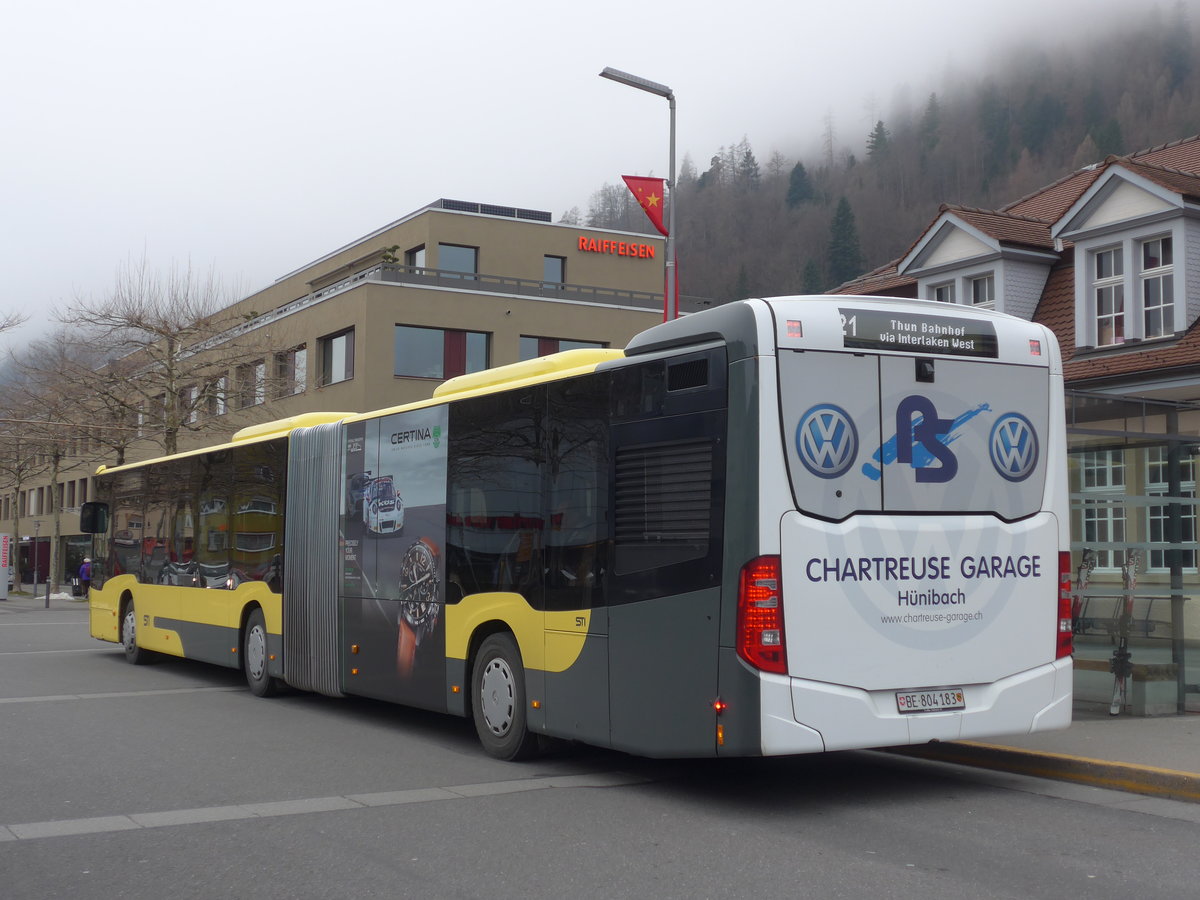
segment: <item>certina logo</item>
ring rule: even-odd
[[[801,462],[813,474],[822,478],[835,478],[841,476],[853,465],[858,453],[858,436],[853,422],[845,411],[833,404],[820,404],[809,409],[801,418],[796,431],[796,446]]]
[[[420,441],[427,441],[434,437],[440,438],[440,428],[436,430],[436,435],[427,427],[419,427],[405,431],[391,434],[390,443],[396,445]]]
[[[1036,433],[1028,419],[1018,413],[1008,413],[1001,416],[993,426],[989,441],[991,459],[996,471],[1004,478],[1013,482],[1023,481],[1033,473],[1038,461],[1039,451]]]

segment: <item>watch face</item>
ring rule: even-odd
[[[436,623],[438,612],[438,563],[436,555],[430,546],[423,541],[416,541],[406,550],[401,564],[400,587],[401,612],[405,621],[415,628],[431,629]]]

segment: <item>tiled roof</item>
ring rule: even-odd
[[[834,289],[831,293],[842,294],[900,296],[915,296],[916,280],[910,276],[898,274],[895,261],[845,283]],[[903,288],[908,288],[906,292],[898,292]]]
[[[1200,175],[1176,169],[1125,160],[1119,160],[1119,164],[1122,168],[1144,177],[1169,190],[1183,195],[1191,199],[1200,198]]]
[[[1034,321],[1049,327],[1059,339],[1065,361],[1069,360],[1073,354],[1075,338],[1074,295],[1074,252],[1069,249],[1062,254],[1062,258],[1051,269],[1033,317]]]
[[[1004,244],[1016,244],[1045,249],[1053,249],[1053,240],[1050,233],[1051,221],[1007,212],[990,211],[966,207],[943,205],[942,210],[953,214],[974,227]]]
[[[1103,170],[1101,166],[1096,166],[1073,173],[1053,184],[1002,208],[1003,212],[1054,222],[1064,214],[1099,176]]]
[[[1200,173],[1200,136],[1193,136],[1130,154],[1131,158],[1141,162],[1175,169],[1187,172]]]

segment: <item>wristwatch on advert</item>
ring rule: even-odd
[[[413,631],[416,645],[420,645],[421,639],[435,628],[439,614],[438,593],[439,580],[437,551],[431,543],[424,538],[412,543],[405,552],[401,562],[400,581],[400,614],[402,619]]]

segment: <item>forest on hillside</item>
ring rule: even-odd
[[[942,202],[989,209],[1000,208],[1089,164],[1200,133],[1200,57],[1197,26],[1181,1],[1169,8],[1137,8],[1137,16],[1075,43],[1031,43],[1013,53],[1000,70],[965,74],[910,106],[890,109],[867,134],[837,134],[828,116],[817,158],[791,159],[777,151],[761,162],[745,136],[714,150],[703,168],[685,153],[677,175],[677,248],[681,294],[726,301],[743,297],[820,292],[901,256],[932,220]],[[561,221],[649,233],[654,229],[623,183],[604,185],[591,196],[586,213],[572,208]],[[795,134],[793,144],[804,144],[812,135]]]

